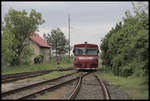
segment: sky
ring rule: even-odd
[[[102,38],[114,27],[119,21],[122,21],[122,17],[125,15],[125,11],[129,10],[131,11],[133,7],[132,6],[131,1],[125,2],[72,2],[24,2],[12,2],[8,1],[10,2],[2,2],[2,22],[6,13],[7,14],[10,7],[15,8],[13,9],[21,11],[24,9],[28,12],[30,12],[32,8],[33,9],[34,9],[42,14],[42,17],[45,21],[45,23],[39,26],[39,32],[36,33],[38,33],[42,38],[44,33],[50,33],[52,29],[60,28],[61,30],[65,35],[68,40],[69,33],[68,35],[68,14],[70,14],[70,27],[71,25],[70,34],[70,43],[72,47],[75,44],[84,43],[86,40],[86,42],[96,44],[100,46]]]

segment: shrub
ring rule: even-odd
[[[122,66],[121,72],[121,76],[126,77],[131,76],[133,74],[133,70],[132,67],[131,67],[127,65],[123,67]]]
[[[43,63],[44,57],[43,55],[39,55],[34,58],[34,63]]]
[[[116,24],[116,26],[110,30],[102,40],[102,42],[100,48],[102,52],[101,53],[101,57],[103,61],[102,65],[104,65],[110,68],[115,75],[127,77],[131,75],[136,72],[137,77],[138,75],[147,76],[149,72],[148,71],[148,61],[149,57],[148,50],[149,49],[148,44],[149,41],[148,36],[149,29],[148,28],[149,24],[148,19],[149,17],[146,9],[142,11],[135,9],[134,8],[134,13],[136,14],[131,14],[130,11],[125,12],[125,16],[123,17],[123,21],[119,22],[121,23]]]
[[[35,54],[34,53],[33,49],[28,46],[27,47],[23,49],[23,51],[21,55],[21,64],[30,64],[32,61],[31,56]]]

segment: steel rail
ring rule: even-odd
[[[2,75],[2,80],[5,79],[12,78],[18,76],[22,76],[32,74],[40,73],[45,72],[49,72],[53,70],[43,70],[45,71],[40,71],[30,72],[26,72],[18,73],[6,74]]]
[[[80,74],[79,80],[77,84],[70,95],[67,99],[69,100],[72,99],[70,100],[74,99],[75,99],[75,98],[79,92],[80,88],[81,88],[82,80],[83,77],[93,72],[88,72],[88,73],[81,75]]]
[[[74,99],[78,92],[79,92],[81,85],[82,81],[82,77],[79,77],[78,83],[77,84],[70,96],[68,97],[68,101],[70,99]]]
[[[53,71],[48,71],[46,72],[34,74],[30,74],[22,75],[19,76],[19,75],[15,77],[11,77],[6,79],[2,79],[2,83],[6,83],[13,82],[18,80],[27,79],[25,78],[30,78],[38,76],[45,75]]]
[[[2,75],[2,83],[6,83],[15,81],[23,79],[28,78],[39,76],[47,74],[54,71],[61,71],[74,70],[70,68],[63,68],[61,69],[57,69],[47,70],[32,72],[26,72],[20,73],[10,74]]]
[[[76,86],[70,95],[67,99],[69,100],[72,99],[70,100],[74,99],[75,99],[75,98],[79,92],[82,84],[82,81],[83,77],[87,75],[87,74],[83,76],[80,76],[80,78]],[[100,77],[98,77],[94,72],[94,75],[98,81],[102,88],[103,93],[104,97],[106,100],[110,100],[111,98],[107,89],[102,81]]]
[[[32,98],[32,96],[35,96],[37,94],[41,94],[42,92],[51,90],[56,89],[62,86],[74,81],[78,79],[79,79],[79,77],[75,77],[77,78],[74,78],[70,80],[65,81],[61,83],[57,84],[53,86],[39,91],[32,94],[31,94],[21,97],[18,99],[16,100],[27,99]]]
[[[111,98],[109,93],[106,87],[100,77],[95,74],[94,75],[98,81],[102,88],[104,96],[106,100],[110,100]]]
[[[24,87],[22,87],[15,89],[7,91],[1,93],[1,96],[4,97],[9,95],[13,93],[16,93],[20,91],[28,89],[34,87],[36,87],[42,84],[52,82],[60,79],[66,77],[70,76],[78,72],[74,72],[74,73],[67,74],[53,79],[47,80],[37,83],[32,84]]]
[[[31,72],[26,72],[18,73],[6,74],[2,75],[2,79],[6,79],[11,77],[15,77],[19,75],[26,75],[36,73],[48,72],[53,71],[62,71],[73,70],[73,68],[71,67],[67,68],[61,68],[48,70],[37,71]]]
[[[76,80],[81,81],[82,81],[82,77],[83,77],[89,74],[91,72],[89,72],[85,74],[82,74],[70,80],[66,81],[64,81],[64,82],[53,86],[49,88],[47,88],[45,89],[30,95],[25,96],[21,98],[18,99],[24,99],[29,98],[35,95],[36,94],[42,93],[43,91],[47,91],[52,90],[67,84]],[[81,83],[80,82],[80,84],[81,84]]]

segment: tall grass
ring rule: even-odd
[[[135,73],[131,76],[127,77],[127,78],[119,76],[115,76],[112,72],[108,67],[104,67],[104,65],[102,68],[102,63],[100,59],[99,63],[99,67],[101,67],[101,72],[100,70],[99,75],[103,80],[107,80],[110,81],[112,85],[118,87],[123,90],[127,92],[129,96],[128,95],[127,99],[149,99],[149,96],[148,83],[144,81],[148,80],[147,79],[146,77],[141,75],[136,75],[140,73]]]
[[[12,66],[14,67],[10,66],[3,66],[1,70],[2,70],[2,74],[18,73],[21,72],[30,72],[34,71],[47,70],[53,69],[60,68],[72,67],[73,65],[71,59],[68,63],[68,61],[60,61],[60,64],[58,64],[55,62],[44,63],[38,64],[26,65]]]
[[[148,92],[149,94],[148,88],[148,84],[143,83],[145,82],[145,78],[143,76],[139,77],[137,77],[133,75],[127,78],[122,77],[118,76],[114,76],[112,72],[108,71],[101,71],[103,72],[99,72],[99,73],[102,78],[102,79],[110,81],[112,84],[113,85],[122,89],[126,91],[129,95],[129,99],[148,99],[148,94],[149,96]]]

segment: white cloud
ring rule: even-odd
[[[112,24],[81,24],[83,25],[78,25],[74,26],[74,29],[72,30],[71,37],[71,44],[84,43],[86,41],[90,43],[92,43],[99,44],[101,39],[102,39],[113,26]]]
[[[72,14],[71,15],[71,45],[77,44],[78,43],[82,43],[86,41],[90,43],[100,44],[100,41],[115,24],[119,22],[124,14],[125,11],[132,8],[131,3],[132,2],[2,2],[2,19],[3,19],[5,14],[7,13],[9,8],[12,7],[16,9],[16,10],[20,10],[24,9],[28,11],[32,9],[34,9],[42,14],[42,18],[46,21],[45,22],[39,29],[40,32],[37,32],[42,38],[44,33],[50,33],[52,29],[60,28],[64,33],[67,39],[68,37],[68,13]]]
[[[48,28],[39,28],[38,30],[40,31],[35,32],[39,34],[42,39],[44,37],[42,36],[46,33],[49,33],[51,30]]]
[[[86,41],[89,43],[100,44],[100,41],[114,25],[115,24],[73,24],[75,25],[71,25],[71,30],[70,37],[71,41],[70,44],[72,45],[76,44],[83,43]],[[56,29],[56,27],[50,27],[48,28],[39,28],[40,32],[40,36],[44,37],[43,36],[43,34],[46,33],[50,33],[51,31],[51,29]],[[63,26],[61,27],[60,28],[65,35],[68,40],[68,26]]]

